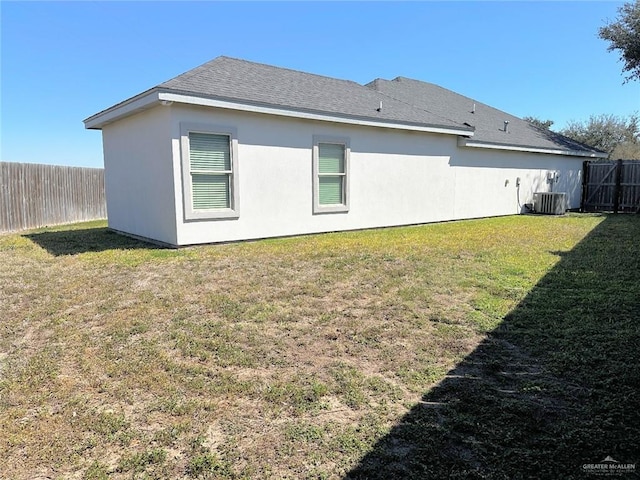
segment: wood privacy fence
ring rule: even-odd
[[[106,218],[106,206],[104,186],[104,169],[4,162],[0,162],[0,232],[14,231],[45,226]]]
[[[640,213],[640,160],[618,160],[616,161],[585,161],[583,172],[582,211],[598,211],[627,212]]]

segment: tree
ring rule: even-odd
[[[546,120],[542,120],[536,117],[531,116],[527,116],[522,119],[526,121],[541,129],[545,130],[549,130],[554,123],[554,121],[548,119]]]
[[[625,142],[616,146],[610,155],[611,160],[612,159],[640,160],[640,143]]]
[[[629,72],[624,82],[635,79],[640,79],[640,0],[630,3],[626,3],[618,9],[619,16],[616,21],[605,26],[599,29],[599,37],[610,42],[608,51],[620,50],[620,57],[624,63],[623,72]]]
[[[593,115],[586,121],[571,121],[559,133],[580,142],[610,154],[611,158],[640,159],[640,116],[633,114],[627,119],[618,116],[602,114],[604,115]]]

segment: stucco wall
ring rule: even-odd
[[[107,204],[108,226],[116,230],[148,238],[174,245],[177,244],[172,147],[170,133],[170,116],[167,107],[158,106],[151,109],[104,126],[102,130],[105,170],[105,185]]]
[[[183,245],[428,222],[519,213],[524,203],[531,203],[533,191],[548,191],[547,171],[560,172],[560,182],[552,187],[554,191],[567,191],[570,195],[570,207],[579,207],[581,159],[551,155],[496,151],[458,147],[454,136],[332,124],[174,104],[170,107],[159,107],[142,115],[150,118],[161,108],[159,117],[145,120],[146,138],[157,140],[152,149],[139,155],[148,158],[138,160],[145,165],[160,165],[149,181],[154,184],[149,201],[137,205],[149,211],[127,215],[127,222],[113,221],[137,230],[118,229],[170,243]],[[240,217],[236,219],[185,221],[183,206],[180,137],[180,122],[203,123],[237,128],[238,138]],[[312,144],[314,135],[349,137],[351,147],[350,170],[350,208],[348,213],[312,214]],[[173,183],[170,189],[165,186],[168,175],[164,145],[165,117],[168,113],[170,120],[171,150],[173,157]],[[176,226],[175,242],[168,241],[173,222]],[[127,184],[130,189],[145,179],[138,177]],[[518,202],[517,176],[521,178],[520,195]],[[170,210],[170,198],[175,200],[176,209]],[[144,228],[135,225],[138,220],[143,221]]]
[[[569,197],[569,208],[576,208],[580,207],[582,163],[581,158],[552,155],[523,153],[460,147],[452,157],[450,163],[455,175],[455,203],[454,218],[469,218],[522,213],[524,203],[533,203],[533,193],[550,191],[567,193]],[[558,174],[558,181],[550,184],[546,179],[549,172]],[[516,179],[520,177],[520,189],[516,188]]]

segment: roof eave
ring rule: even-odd
[[[99,112],[83,120],[86,129],[95,129],[100,130],[103,126],[125,117],[129,116],[157,105],[160,101],[159,97],[160,93],[157,88],[153,88]]]
[[[458,146],[463,147],[515,151],[531,153],[539,153],[555,155],[573,156],[591,158],[607,158],[608,154],[604,152],[581,150],[574,150],[558,148],[557,149],[531,146],[526,146],[506,144],[501,144],[472,140],[463,137],[459,137],[458,142]]]
[[[226,98],[203,96],[187,92],[165,89],[157,87],[100,112],[84,120],[85,128],[90,129],[100,129],[105,125],[158,104],[170,102],[185,104],[220,108],[229,110],[244,111],[290,117],[349,124],[444,134],[473,136],[473,129],[465,127],[454,127],[446,125],[425,124],[345,115],[329,112],[296,109],[268,104],[261,104],[245,102]]]

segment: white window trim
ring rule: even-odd
[[[349,186],[350,182],[350,138],[344,137],[314,135],[312,152],[313,160],[313,214],[329,213],[349,212],[350,190]],[[344,204],[336,205],[320,205],[319,200],[319,144],[325,144],[323,143],[343,145],[345,154],[344,163]]]
[[[233,127],[207,124],[180,122],[181,157],[183,193],[184,220],[234,219],[240,216],[239,204],[239,193],[238,186],[239,182],[237,144],[237,129]],[[231,171],[231,208],[223,209],[193,210],[191,175],[189,153],[190,149],[189,138],[189,133],[196,133],[228,135],[230,139]]]

